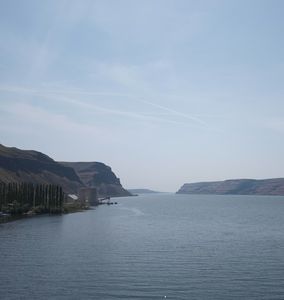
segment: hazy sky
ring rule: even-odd
[[[284,1],[268,0],[195,1],[185,0],[129,0],[73,1],[69,0],[29,1],[0,0],[0,144],[42,151],[56,160],[77,161],[100,161],[110,165],[126,188],[146,187],[166,191],[175,191],[185,182],[234,178],[255,178],[284,177],[284,17]]]

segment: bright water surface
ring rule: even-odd
[[[207,299],[284,299],[284,197],[244,196],[207,196],[160,194],[118,199],[119,205],[101,206],[94,210],[61,216],[31,218],[0,225],[0,299],[162,299]]]

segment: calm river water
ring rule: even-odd
[[[61,216],[31,218],[0,225],[0,299],[162,299],[284,299],[284,197],[220,196],[158,194],[126,198],[118,198],[119,205],[101,206],[94,210]]]

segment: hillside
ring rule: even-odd
[[[98,162],[59,162],[64,166],[70,167],[74,169],[81,180],[85,186],[90,187],[96,187],[98,191],[99,196],[103,197],[108,196],[112,197],[121,196],[131,196],[131,193],[124,189],[121,184],[120,181],[112,171],[110,167],[102,163]]]
[[[177,192],[177,194],[221,194],[244,195],[284,195],[284,178],[277,178],[273,179],[265,179],[261,180],[249,179],[241,179],[209,182],[187,183],[182,186]]]
[[[73,169],[69,167],[63,166],[43,153],[31,150],[23,150],[12,147],[6,147],[0,144],[0,182],[8,183],[9,182],[29,182],[43,184],[53,184],[62,186],[63,190],[69,193],[76,193],[78,189],[83,186],[81,181]]]

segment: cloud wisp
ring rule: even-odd
[[[161,109],[170,113],[174,115],[183,117],[201,125],[208,127],[208,124],[199,118],[197,117],[192,116],[188,114],[183,113],[173,109],[157,104],[146,100],[139,100],[142,102],[150,105],[157,108]]]
[[[199,117],[193,116],[156,103],[128,94],[116,93],[76,91],[72,90],[65,91],[63,90],[45,90],[33,88],[29,88],[14,86],[0,86],[0,91],[12,93],[31,95],[36,95],[51,101],[55,101],[64,102],[64,103],[74,105],[82,109],[94,112],[120,116],[148,122],[160,122],[172,124],[199,127],[205,129],[211,129],[209,125]],[[80,100],[69,95],[77,96],[81,95],[86,96],[99,96],[122,97],[126,97],[132,101],[152,107],[154,107],[160,110],[160,112],[138,112],[108,108],[100,105]],[[181,117],[191,122],[170,119],[173,117]]]
[[[47,132],[50,139],[58,138],[60,136],[71,140],[75,138],[83,140],[91,137],[99,140],[106,144],[117,143],[119,140],[118,134],[114,134],[116,128],[112,128],[96,124],[91,124],[74,119],[62,113],[55,113],[34,105],[27,103],[10,103],[1,106],[0,111],[3,115],[0,120],[1,133],[10,132],[16,135],[39,136],[44,136]]]

